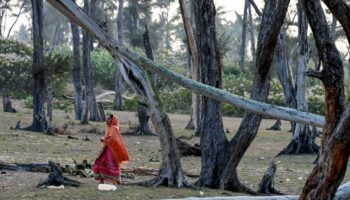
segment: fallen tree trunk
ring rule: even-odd
[[[63,13],[67,17],[95,35],[95,36],[101,43],[112,55],[129,60],[136,65],[152,72],[162,77],[172,81],[192,91],[219,101],[225,102],[246,110],[260,114],[270,116],[274,118],[306,124],[323,128],[325,120],[323,116],[313,114],[299,111],[294,109],[271,105],[269,104],[256,101],[232,94],[226,91],[215,88],[198,82],[185,77],[154,63],[153,61],[142,57],[132,52],[128,49],[122,46],[114,39],[105,32],[94,22],[76,5],[72,2],[67,0],[47,0],[51,5]]]

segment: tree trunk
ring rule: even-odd
[[[53,112],[53,103],[52,80],[52,74],[48,74],[50,75],[47,78],[47,112],[48,122],[48,126],[50,127],[52,126]]]
[[[89,108],[88,101],[86,95],[86,91],[84,91],[83,97],[85,104],[84,102],[84,106],[83,108],[81,117],[80,122],[82,124],[88,124],[89,120],[88,121]]]
[[[149,84],[149,80],[146,79],[146,74],[136,66],[126,60],[119,58],[123,65],[121,69],[124,79],[130,86],[140,97],[141,99],[145,99],[147,101],[150,117],[160,140],[161,147],[162,151],[162,161],[159,172],[158,176],[148,183],[151,185],[158,186],[163,185],[181,187],[185,186],[189,186],[188,182],[185,179],[182,169],[179,152],[177,146],[176,141],[169,119],[162,106],[159,98]],[[111,52],[114,57],[118,59],[116,52]]]
[[[256,113],[284,120],[296,122],[318,127],[323,127],[325,120],[323,116],[313,114],[299,111],[293,109],[272,105],[238,96],[223,90],[203,84],[176,73],[170,70],[134,53],[121,45],[109,35],[101,30],[97,24],[95,23],[87,16],[73,3],[67,0],[57,0],[59,1],[48,0],[49,3],[85,29],[93,33],[98,39],[103,47],[107,49],[115,58],[122,58],[129,62],[153,73],[156,73],[160,76],[184,87],[201,95],[207,96],[218,101],[222,101],[246,110]]]
[[[337,20],[335,16],[333,14],[332,18],[331,31],[332,40],[333,39],[335,42],[336,38],[336,32]]]
[[[214,187],[218,187],[219,165],[218,160],[220,162],[227,140],[224,132],[221,111],[221,102],[206,97],[202,97],[200,107],[201,112],[200,119],[200,125],[197,131],[200,131],[200,142],[202,154],[201,167],[201,171],[199,179],[196,184],[197,186]],[[217,45],[215,26],[215,8],[213,0],[199,0],[193,1],[193,5],[197,34],[197,48],[202,50],[198,52],[199,80],[203,83],[220,89],[222,83],[221,74],[222,66]]]
[[[249,20],[248,18],[249,22],[249,27],[250,37],[251,49],[253,61],[253,64],[255,64],[256,58],[256,54],[255,41],[254,26],[253,21],[253,17],[251,9],[251,5],[250,4],[248,10]]]
[[[44,132],[47,128],[47,124],[45,116],[44,101],[45,81],[47,70],[47,68],[44,63],[43,44],[43,32],[42,34],[43,26],[43,0],[32,0],[32,12],[33,18],[32,23],[33,32],[32,30],[33,36],[33,63],[32,70],[34,82],[33,93],[33,120],[32,125],[24,129],[31,131],[40,132]]]
[[[249,4],[248,0],[245,0],[244,12],[243,16],[242,27],[242,39],[240,49],[240,65],[241,71],[244,71],[245,65],[246,46],[246,41],[248,18],[248,10]]]
[[[276,120],[275,124],[266,130],[274,130],[278,131],[281,130],[281,120],[279,119],[277,120]]]
[[[83,61],[84,69],[83,67],[85,81],[86,99],[88,101],[89,111],[89,120],[92,121],[103,121],[101,118],[97,105],[96,99],[95,97],[94,86],[92,78],[91,56],[90,54],[91,52],[92,34],[84,31],[83,36]],[[92,11],[92,7],[96,6],[95,5],[94,2],[96,1],[94,0],[84,0],[84,8],[88,15],[91,15]]]
[[[140,135],[156,135],[156,134],[152,132],[152,131],[149,127],[149,116],[147,112],[147,106],[145,103],[141,102],[139,102],[138,111],[138,115],[139,125],[135,131],[135,133],[133,134]]]
[[[188,8],[185,0],[179,0],[180,9],[186,34],[187,44],[188,50],[190,57],[190,63],[191,69],[192,79],[198,81],[198,52],[193,32],[191,23],[188,12]],[[186,126],[186,129],[195,129],[196,134],[200,132],[196,131],[199,117],[199,102],[198,95],[194,93],[192,93],[192,111],[190,120]]]
[[[82,102],[82,95],[83,95],[82,91],[81,80],[80,75],[81,77],[80,64],[80,35],[78,25],[73,22],[71,22],[72,37],[73,49],[73,69],[72,74],[73,78],[74,90],[74,99],[75,117],[76,121],[81,119],[83,107]]]
[[[285,44],[286,36],[286,31],[283,27],[282,29],[279,36],[276,52],[277,50],[277,74],[283,88],[285,99],[287,106],[288,107],[293,108],[295,109],[297,105],[296,98],[296,93],[294,85],[293,76],[292,76],[290,68],[288,64],[286,48]],[[293,132],[295,128],[295,123],[291,121],[291,132]]]
[[[314,34],[320,59],[323,65],[323,68],[321,72],[309,72],[308,75],[321,79],[325,87],[326,109],[326,125],[323,132],[322,144],[318,162],[310,176],[303,190],[302,199],[309,199],[315,197],[321,199],[329,199],[333,198],[335,190],[343,178],[346,168],[346,164],[349,156],[348,143],[348,139],[340,140],[342,134],[348,129],[339,130],[339,127],[344,128],[344,120],[347,120],[345,111],[341,117],[340,115],[343,110],[344,93],[343,72],[343,68],[340,56],[331,37],[324,14],[321,9],[320,1],[303,2],[308,19]],[[320,180],[315,183],[314,179]],[[344,150],[341,148],[348,148]]]
[[[319,160],[307,180],[302,192],[300,199],[333,199],[337,188],[343,180],[345,174],[350,151],[350,139],[348,135],[350,134],[350,105],[344,110],[344,74],[341,56],[334,43],[321,4],[319,0],[302,0],[303,7],[309,23],[313,32],[320,61],[323,66],[321,71],[311,71],[307,74],[312,77],[319,78],[323,83],[325,90],[326,123],[323,132],[323,136],[321,142],[321,147],[319,155]]]
[[[16,109],[13,108],[12,105],[9,95],[3,95],[3,111],[6,112],[16,113]]]
[[[350,41],[350,8],[348,4],[345,1],[341,0],[322,0],[327,6],[334,16],[335,16],[342,26],[344,31],[345,31],[348,42]]]
[[[263,102],[267,100],[269,91],[270,67],[273,60],[273,54],[278,38],[279,33],[282,26],[289,5],[289,1],[282,1],[270,0],[265,2],[265,7],[263,13],[259,36],[257,52],[256,70],[252,92],[252,99]],[[262,118],[261,115],[249,112],[246,112],[243,118],[240,126],[236,134],[229,144],[225,153],[225,157],[226,163],[221,174],[219,187],[223,189],[227,189],[235,191],[246,191],[251,192],[247,188],[240,183],[237,172],[237,167],[245,152],[252,142],[256,135]]]
[[[297,54],[297,87],[296,93],[297,109],[301,111],[307,111],[307,101],[306,97],[307,89],[307,79],[305,74],[307,70],[308,53],[307,34],[307,22],[301,5],[299,1],[298,6],[298,22],[299,44]],[[315,133],[308,126],[303,124],[297,123],[295,129],[293,133],[293,137],[289,145],[277,155],[288,154],[314,154],[318,152],[319,148],[315,141],[316,136],[314,135]]]
[[[123,100],[122,95],[123,91],[122,82],[122,75],[119,68],[122,64],[118,61],[116,62],[115,81],[115,105],[117,110],[122,110],[123,108]],[[124,28],[123,24],[124,10],[124,0],[119,0],[119,5],[118,10],[117,21],[118,41],[121,43],[119,44],[123,44],[123,32]]]

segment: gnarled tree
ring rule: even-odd
[[[350,103],[344,110],[344,74],[342,62],[340,54],[337,49],[333,40],[321,5],[320,0],[302,0],[303,6],[309,23],[313,32],[320,61],[322,65],[321,71],[312,71],[308,72],[309,76],[320,79],[324,85],[325,93],[325,104],[326,122],[323,130],[323,134],[318,162],[308,178],[301,194],[300,199],[333,199],[337,188],[343,180],[346,170],[350,152]],[[349,41],[349,12],[344,12],[344,10],[350,11],[348,6],[342,1],[324,1],[343,26]]]

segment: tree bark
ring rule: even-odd
[[[261,102],[238,96],[217,88],[203,84],[176,73],[170,70],[134,53],[121,45],[109,35],[101,30],[97,24],[95,23],[87,16],[74,4],[67,0],[57,0],[59,1],[48,0],[49,3],[55,7],[72,20],[77,23],[85,29],[93,33],[99,40],[102,46],[108,50],[112,54],[116,57],[123,58],[144,69],[157,74],[164,78],[169,80],[201,95],[207,96],[218,101],[222,101],[252,112],[284,120],[297,122],[318,127],[324,127],[324,118],[325,117],[309,113],[298,111],[294,109],[271,105]]]
[[[119,68],[122,64],[118,61],[116,62],[115,75],[115,105],[117,110],[122,110],[123,108],[123,100],[122,95],[123,91],[122,82],[122,75]],[[124,26],[123,22],[124,12],[124,0],[119,0],[118,12],[117,19],[117,26],[118,36],[118,40],[120,44],[123,44],[123,36]]]
[[[75,118],[77,120],[81,120],[83,107],[82,102],[82,96],[83,96],[81,83],[80,58],[80,35],[78,25],[73,22],[71,22],[72,37],[73,47],[73,69],[72,74],[73,78],[74,90],[74,98]]]
[[[267,100],[269,91],[270,67],[273,60],[274,51],[278,38],[279,33],[282,26],[289,4],[289,0],[285,1],[268,0],[265,3],[259,35],[257,53],[256,69],[251,98],[263,102]],[[220,188],[236,191],[250,191],[240,183],[237,172],[237,167],[245,152],[248,148],[256,135],[262,118],[261,115],[249,112],[246,112],[243,118],[237,133],[229,143],[225,155],[226,164],[223,168],[220,180]]]
[[[196,184],[197,186],[214,187],[218,187],[219,165],[218,161],[220,161],[227,141],[224,131],[223,126],[221,110],[221,102],[205,97],[201,97],[201,101],[200,108],[201,112],[200,119],[200,125],[197,131],[200,131],[200,142],[202,154],[201,167],[201,171],[199,179]],[[193,2],[193,6],[197,35],[197,47],[202,50],[198,52],[199,80],[203,83],[220,89],[222,83],[221,74],[222,66],[217,45],[215,26],[215,8],[213,0],[198,0]]]
[[[248,18],[249,22],[249,29],[250,37],[251,49],[253,61],[253,64],[255,64],[256,58],[256,54],[255,41],[254,26],[253,21],[253,17],[251,9],[251,5],[249,5],[248,12],[249,20]]]
[[[266,172],[263,177],[259,185],[258,193],[263,194],[271,195],[272,194],[282,194],[281,192],[277,191],[274,187],[274,181],[276,170],[276,164],[272,161],[269,165]]]
[[[179,152],[170,122],[170,121],[162,106],[160,99],[149,84],[149,79],[146,78],[146,74],[136,66],[126,60],[119,58],[123,65],[121,69],[124,79],[131,87],[141,98],[146,100],[149,108],[150,117],[160,140],[161,147],[162,151],[162,161],[158,175],[156,178],[148,182],[149,185],[158,186],[163,185],[178,187],[189,186],[189,183],[185,179],[182,169]],[[111,52],[114,57],[118,58],[117,54]]]
[[[53,112],[53,99],[52,82],[52,74],[48,74],[50,75],[47,78],[47,112],[48,122],[48,126],[50,127],[52,126]]]
[[[321,71],[312,71],[308,73],[309,76],[319,78],[323,83],[325,90],[326,123],[323,132],[323,136],[321,142],[321,147],[319,156],[319,160],[308,178],[301,194],[300,199],[333,199],[337,188],[343,179],[345,174],[350,151],[350,139],[348,135],[350,134],[350,116],[350,104],[344,112],[344,75],[341,57],[331,36],[329,28],[321,4],[319,0],[302,0],[303,7],[309,23],[313,32],[320,61],[323,67]]]
[[[276,120],[275,124],[266,130],[274,130],[278,131],[281,130],[281,120],[279,119],[277,120]]]
[[[147,106],[145,103],[139,102],[138,111],[138,115],[139,125],[135,131],[135,133],[133,134],[140,135],[156,135],[156,134],[152,132],[152,131],[149,127],[149,116],[147,112]]]
[[[47,68],[44,63],[43,44],[43,0],[32,0],[32,12],[33,18],[32,23],[33,32],[32,30],[33,36],[33,63],[32,70],[34,82],[33,93],[33,120],[32,125],[24,129],[31,131],[40,132],[44,132],[47,128],[47,124],[45,115],[44,102],[45,81],[47,70]]]
[[[74,187],[78,187],[82,184],[81,183],[77,181],[63,176],[62,171],[60,167],[58,164],[51,161],[48,162],[49,168],[49,174],[47,179],[39,183],[37,187],[39,188],[46,187],[51,185],[58,186],[62,185]]]
[[[294,82],[288,62],[286,54],[287,54],[286,49],[285,42],[286,38],[286,31],[283,27],[282,29],[279,36],[276,52],[277,50],[277,74],[283,88],[285,99],[287,106],[287,107],[294,108],[294,110],[297,106],[296,97],[296,90],[294,86]],[[291,121],[291,132],[293,132],[295,128],[295,123]]]
[[[103,121],[101,118],[98,108],[95,96],[93,80],[92,79],[91,54],[92,37],[91,33],[84,31],[83,36],[83,69],[85,82],[86,98],[87,102],[88,100],[89,112],[89,120],[92,121]],[[85,10],[88,15],[92,15],[92,10],[95,5],[95,0],[84,0],[84,8]]]
[[[242,39],[240,49],[240,65],[241,71],[244,71],[245,65],[246,46],[246,38],[247,32],[248,16],[248,12],[249,4],[248,0],[245,0],[244,12],[243,16],[242,27]]]
[[[301,111],[307,111],[307,101],[306,97],[307,89],[307,79],[305,74],[307,70],[308,53],[307,34],[307,23],[303,9],[300,2],[298,4],[298,30],[299,44],[297,54],[297,74],[296,97],[297,109]],[[293,132],[293,137],[289,145],[277,155],[288,154],[314,154],[318,152],[319,146],[315,142],[316,137],[314,131],[309,128],[309,126],[303,124],[297,123],[294,131]]]
[[[6,112],[16,113],[16,109],[13,108],[12,105],[9,95],[5,95],[7,94],[3,95],[3,111]]]
[[[350,41],[350,8],[347,3],[342,0],[322,0],[326,5],[332,13],[335,16],[342,26],[346,34],[347,40]]]
[[[180,9],[186,34],[187,44],[188,51],[190,56],[190,63],[191,69],[192,79],[198,81],[198,52],[192,27],[191,22],[189,17],[187,4],[185,0],[179,0]],[[192,95],[192,111],[190,120],[186,126],[186,129],[194,129],[197,134],[200,132],[196,131],[199,117],[199,102],[198,95],[193,92]]]
[[[82,124],[88,124],[89,122],[88,118],[89,108],[88,101],[86,95],[86,91],[84,91],[83,98],[85,99],[84,103],[84,107],[83,108],[81,117],[80,122]]]

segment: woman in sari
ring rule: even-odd
[[[107,120],[107,126],[106,131],[104,135],[101,139],[101,142],[103,142],[103,146],[94,164],[94,172],[95,180],[97,180],[101,183],[104,183],[105,180],[111,182],[117,186],[121,184],[121,165],[129,161],[128,153],[126,149],[125,144],[123,140],[119,130],[119,126],[118,117],[115,115],[110,115]]]

